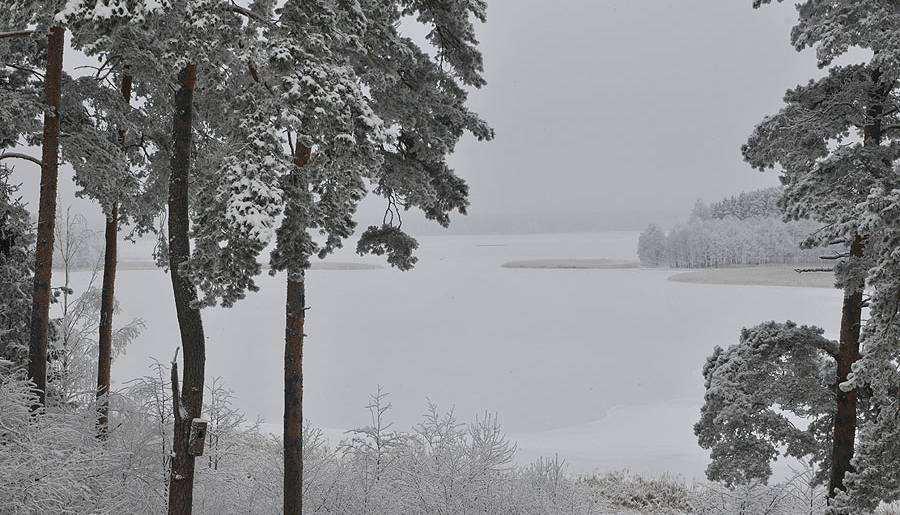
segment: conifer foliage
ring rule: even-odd
[[[116,248],[115,237],[120,223],[130,225],[136,233],[159,232],[158,262],[169,266],[181,336],[182,377],[172,377],[173,442],[168,493],[170,513],[188,513],[191,509],[196,454],[203,451],[192,432],[202,425],[206,347],[201,308],[218,304],[229,307],[255,289],[265,248],[275,245],[269,257],[272,273],[284,272],[287,279],[285,398],[285,513],[299,513],[302,508],[302,352],[306,270],[313,258],[325,258],[356,231],[356,207],[369,192],[384,198],[385,216],[362,232],[357,251],[385,255],[389,263],[405,271],[415,264],[416,241],[402,230],[402,212],[415,208],[445,227],[452,211],[466,212],[468,188],[447,164],[447,158],[465,132],[481,140],[492,138],[492,129],[466,107],[467,89],[485,85],[474,24],[485,21],[487,4],[482,0],[422,1],[374,0],[323,0],[249,3],[246,7],[227,0],[69,0],[65,2],[17,0],[18,16],[4,15],[2,29],[24,28],[25,37],[0,41],[16,51],[21,69],[44,67],[44,62],[28,53],[46,26],[68,31],[71,46],[100,62],[95,74],[75,77],[62,74],[53,86],[61,104],[48,113],[64,113],[61,153],[44,140],[44,169],[59,156],[73,166],[81,193],[98,200],[108,220],[98,385],[101,436],[107,428],[109,377],[108,329],[111,325]],[[53,75],[3,69],[4,121],[15,119],[15,125],[4,126],[3,145],[39,142],[24,135],[38,124],[40,77]],[[400,32],[404,19],[427,26],[427,50]]]
[[[283,272],[287,275],[285,370],[285,513],[299,513],[302,508],[302,353],[306,312],[305,281],[311,258],[325,258],[354,233],[356,206],[370,191],[386,200],[384,219],[362,232],[356,251],[387,256],[388,262],[404,271],[414,266],[417,242],[402,230],[403,211],[416,208],[445,227],[452,211],[466,212],[468,188],[445,161],[465,131],[482,140],[492,138],[492,130],[466,107],[466,87],[482,87],[482,62],[474,32],[474,20],[485,20],[484,2],[318,2],[289,1],[278,7],[255,3],[243,15],[247,33],[262,34],[238,54],[244,71],[232,78],[244,91],[227,101],[231,108],[220,130],[228,142],[212,176],[199,178],[201,201],[196,209],[193,235],[197,244],[186,267],[193,282],[200,287],[202,305],[230,305],[257,288],[253,277],[261,271],[258,256],[274,238],[274,249],[269,257],[272,273]],[[428,38],[437,50],[431,57],[397,30],[401,19],[412,15],[431,29]]]
[[[0,372],[8,371],[9,367],[18,368],[26,365],[28,357],[28,345],[31,302],[31,291],[33,280],[33,252],[34,234],[30,217],[16,195],[17,187],[10,183],[9,170],[0,164]]]
[[[896,443],[900,428],[900,412],[898,407],[900,342],[897,331],[898,283],[896,224],[898,180],[897,170],[900,103],[898,80],[900,13],[896,2],[885,0],[805,1],[798,4],[799,20],[791,35],[796,49],[815,48],[819,66],[828,70],[825,76],[787,91],[781,111],[763,120],[742,150],[747,161],[758,169],[779,168],[784,189],[780,204],[789,219],[813,219],[824,226],[811,237],[811,244],[840,247],[836,268],[837,283],[844,291],[839,340],[830,354],[835,362],[832,379],[808,357],[799,360],[777,352],[766,359],[795,361],[792,366],[806,366],[832,394],[831,400],[820,387],[796,387],[788,403],[816,420],[809,430],[821,432],[817,445],[829,445],[826,451],[809,449],[808,456],[831,466],[827,485],[837,511],[873,510],[879,503],[900,499],[900,475],[895,464],[900,456]],[[776,375],[781,386],[768,397],[749,402],[718,393],[725,383],[715,380],[736,366],[745,372],[732,377],[731,388],[750,388],[749,364],[724,358],[735,353],[752,353],[785,340],[774,335],[769,343],[757,345],[748,335],[774,329],[766,324],[743,334],[741,345],[732,351],[716,351],[707,367],[707,403],[697,431],[705,446],[724,446],[729,437],[712,436],[711,430],[770,442],[759,447],[758,460],[736,461],[744,477],[769,475],[759,464],[775,457],[770,444],[786,445],[790,455],[801,449],[784,438],[776,418],[759,417],[753,435],[739,428],[726,429],[733,422],[716,407],[722,401],[744,417],[784,400],[778,392],[800,377],[794,373]],[[816,330],[800,338],[789,340],[793,354],[822,345]],[[852,47],[867,49],[870,57],[860,64],[834,65]],[[715,455],[710,475],[724,474],[726,457]],[[863,320],[864,295],[869,295],[869,319]],[[755,0],[754,8],[772,2]],[[785,325],[780,331],[797,332]],[[818,427],[827,422],[832,428]]]

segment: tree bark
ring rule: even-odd
[[[853,472],[851,462],[854,452],[857,423],[858,393],[856,389],[845,393],[837,387],[837,403],[833,430],[832,467],[828,492],[829,498],[834,498],[838,492],[845,489],[844,480],[847,472]],[[846,381],[854,363],[859,359],[862,301],[864,286],[864,277],[852,277],[845,288],[840,331],[840,344],[837,371],[838,384]],[[877,147],[881,145],[883,134],[883,125],[884,103],[889,87],[881,82],[882,75],[880,70],[876,69],[871,72],[872,86],[869,90],[869,96],[866,114],[867,121],[863,129],[863,144],[868,147]],[[849,261],[850,273],[857,276],[862,273],[855,269],[864,256],[865,248],[865,239],[859,235],[855,235],[851,243]]]
[[[29,377],[34,381],[40,405],[45,405],[46,399],[48,333],[56,207],[60,129],[60,119],[59,114],[65,29],[61,27],[51,27],[48,36],[48,59],[44,84],[45,107],[42,143],[42,163],[34,278],[29,349]]]
[[[300,515],[302,511],[303,483],[303,451],[302,447],[303,401],[303,371],[302,367],[305,314],[305,269],[288,269],[287,276],[287,283],[284,379],[284,417],[283,438],[284,444],[283,511],[285,515]],[[307,164],[311,156],[311,149],[297,142],[294,158],[294,163],[298,170]],[[301,177],[300,182],[301,188],[306,188],[306,181]]]
[[[193,284],[181,274],[182,265],[188,260],[190,253],[189,230],[189,183],[192,129],[192,102],[196,79],[196,65],[190,64],[179,72],[180,87],[175,95],[175,106],[173,134],[174,147],[169,186],[168,210],[169,250],[169,265],[183,352],[183,374],[179,405],[172,406],[176,413],[173,438],[173,459],[170,473],[168,514],[191,514],[192,503],[195,457],[189,453],[191,420],[201,417],[202,409],[205,366],[205,340],[199,308],[195,306],[197,294]]]
[[[303,372],[302,368],[305,312],[305,274],[301,268],[300,272],[288,273],[287,285],[284,381],[284,501],[283,510],[286,515],[298,515],[302,513],[303,462],[302,442],[303,402]]]
[[[832,465],[828,494],[832,499],[838,491],[844,489],[843,481],[847,472],[852,471],[851,461],[854,451],[857,422],[857,389],[846,392],[836,387],[837,401],[833,432]],[[852,364],[859,359],[859,343],[863,288],[852,283],[845,289],[840,330],[839,352],[837,363],[837,378],[838,384],[845,382],[851,370]],[[856,236],[851,244],[850,257],[851,265],[863,257],[864,241],[860,236]]]
[[[118,203],[113,202],[106,216],[104,264],[101,291],[100,322],[98,344],[97,390],[98,410],[98,435],[101,439],[106,437],[108,430],[109,395],[111,382],[112,341],[112,324],[115,301],[115,285],[117,261]],[[124,100],[130,102],[132,83],[132,77],[126,73],[122,76],[121,87],[121,93]],[[120,145],[124,146],[125,132],[120,130],[119,139]]]
[[[108,430],[109,395],[111,378],[112,344],[112,323],[114,303],[114,287],[116,271],[117,253],[118,211],[117,203],[113,203],[110,213],[106,215],[104,265],[101,292],[100,320],[98,346],[97,387],[98,432],[99,438],[106,438]]]

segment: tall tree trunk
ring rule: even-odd
[[[843,481],[847,472],[852,470],[851,461],[854,451],[857,422],[857,389],[846,392],[836,387],[837,402],[833,432],[832,467],[829,485],[829,497],[834,497],[838,491],[844,489]],[[839,341],[840,347],[837,362],[837,378],[838,384],[846,381],[851,370],[852,364],[859,359],[859,343],[863,288],[854,280],[845,288]],[[864,251],[864,240],[859,236],[855,236],[851,244],[850,257],[851,266],[862,258]]]
[[[115,285],[117,261],[118,207],[118,202],[113,202],[110,208],[110,212],[106,214],[104,263],[101,293],[100,320],[98,344],[97,390],[98,408],[98,436],[104,439],[108,431],[109,396],[111,380],[112,343],[112,324],[115,299]],[[121,88],[121,93],[124,100],[130,102],[132,86],[132,77],[126,73],[122,75]],[[123,129],[119,135],[120,145],[124,146],[125,133]]]
[[[61,27],[51,27],[48,36],[48,59],[44,83],[45,108],[42,147],[42,163],[33,295],[29,352],[29,376],[35,383],[39,402],[42,406],[46,400],[48,334],[56,208],[60,127],[60,118],[59,114],[65,29]]]
[[[105,438],[108,431],[109,394],[111,378],[112,344],[112,323],[114,303],[114,287],[116,272],[117,252],[118,210],[117,204],[113,203],[111,210],[106,216],[104,265],[101,292],[100,320],[98,346],[97,386],[98,434],[99,438]]]
[[[283,511],[285,515],[300,515],[302,511],[303,483],[303,451],[302,447],[303,401],[303,371],[302,366],[305,314],[305,270],[301,268],[287,270],[287,286],[284,369],[284,416],[283,439],[284,446]],[[299,174],[300,169],[307,164],[311,156],[311,149],[303,145],[298,140],[293,161]],[[304,178],[299,176],[299,189],[306,191],[307,184]],[[297,230],[304,230],[299,222]]]
[[[286,515],[298,515],[302,513],[303,461],[302,442],[303,402],[303,372],[302,368],[305,312],[305,275],[302,269],[295,272],[289,272],[287,282],[285,347],[284,364],[284,475],[284,501],[283,510]]]
[[[851,242],[848,262],[852,276],[845,288],[840,331],[840,345],[837,370],[837,380],[839,385],[847,380],[853,364],[859,359],[862,301],[864,285],[863,271],[856,270],[865,253],[865,239],[857,234]],[[851,462],[854,452],[857,423],[858,393],[856,389],[845,393],[837,387],[837,404],[834,423],[832,455],[832,469],[828,493],[830,498],[834,498],[840,490],[845,490],[844,481],[847,472],[853,472]],[[881,83],[881,71],[876,69],[871,72],[872,86],[869,91],[868,106],[866,110],[867,122],[863,129],[863,144],[868,147],[877,147],[881,145],[883,134],[883,120],[885,96],[890,89],[888,85]]]
[[[174,427],[173,448],[174,456],[170,472],[168,513],[173,514],[191,514],[195,458],[189,451],[191,423],[193,419],[201,417],[203,396],[205,365],[205,340],[200,312],[192,303],[197,300],[197,293],[192,283],[180,273],[182,266],[190,256],[189,227],[189,185],[192,127],[192,102],[196,79],[196,65],[188,64],[179,74],[180,87],[175,96],[173,137],[174,147],[169,186],[168,210],[169,250],[169,264],[183,353],[183,374],[179,405],[173,406],[176,414]]]

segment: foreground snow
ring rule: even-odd
[[[483,414],[466,423],[431,404],[412,430],[401,432],[392,428],[388,398],[380,392],[370,397],[368,424],[351,432],[335,446],[313,428],[304,433],[304,504],[308,510],[342,513],[733,513],[795,513],[798,508],[822,507],[821,489],[803,488],[804,473],[781,485],[732,488],[701,483],[689,483],[666,476],[648,477],[626,473],[602,473],[574,476],[560,459],[539,459],[527,465],[515,465],[516,445],[506,437],[495,415]],[[23,374],[4,372],[0,379],[0,497],[9,512],[104,513],[161,513],[165,511],[167,471],[170,459],[171,403],[166,402],[165,373],[146,377],[115,395],[108,441],[95,438],[94,407],[87,396],[83,403],[54,407],[33,417],[28,408],[36,401]],[[193,507],[197,513],[277,513],[281,506],[282,448],[279,439],[263,432],[232,407],[230,393],[213,380],[204,414],[211,422],[204,456],[198,458]]]

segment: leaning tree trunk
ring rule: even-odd
[[[192,102],[196,79],[196,65],[188,64],[179,74],[180,87],[175,95],[173,139],[174,147],[169,186],[168,210],[169,250],[169,264],[183,353],[183,375],[180,395],[173,395],[173,408],[175,416],[173,443],[173,459],[170,473],[168,514],[191,514],[195,457],[201,453],[191,447],[192,439],[191,430],[193,420],[201,417],[202,410],[205,364],[205,342],[200,311],[194,304],[197,299],[197,293],[192,283],[182,275],[182,267],[190,256],[189,230],[189,182],[192,128]],[[177,391],[177,375],[173,375],[173,391]]]
[[[48,36],[48,58],[44,84],[45,106],[42,146],[42,163],[34,280],[29,352],[29,376],[35,383],[39,402],[42,406],[46,400],[46,388],[49,312],[51,293],[52,267],[56,210],[60,129],[60,100],[65,29],[61,27],[51,27]]]
[[[302,367],[305,314],[305,271],[301,268],[287,270],[287,285],[284,372],[284,419],[283,436],[284,444],[283,511],[285,515],[300,515],[302,511],[303,483],[303,451],[302,447],[303,399],[303,371]],[[298,142],[294,162],[299,171],[309,161],[311,150]],[[301,178],[300,187],[305,190],[306,182]]]
[[[98,425],[98,436],[104,438],[108,431],[109,396],[111,379],[112,343],[112,324],[115,301],[115,284],[117,260],[118,205],[115,201],[106,215],[104,265],[101,292],[100,320],[98,344],[99,351],[97,373]],[[132,83],[132,77],[126,73],[122,76],[121,87],[121,93],[124,100],[130,102]],[[124,145],[125,135],[124,130],[119,133],[120,145]]]
[[[856,269],[865,254],[865,239],[857,234],[852,241],[848,261],[852,277],[845,289],[840,332],[840,346],[837,367],[837,377],[838,385],[846,381],[854,363],[860,358],[860,337],[864,282],[861,271]],[[854,471],[851,462],[854,452],[857,425],[858,395],[857,388],[846,393],[836,387],[837,401],[833,432],[832,469],[828,492],[829,498],[834,498],[840,490],[845,490],[844,480],[847,473]],[[881,145],[883,135],[882,118],[884,114],[884,103],[889,87],[881,83],[881,72],[876,69],[871,74],[873,85],[869,92],[869,104],[866,110],[867,124],[863,127],[864,147],[877,147]]]

